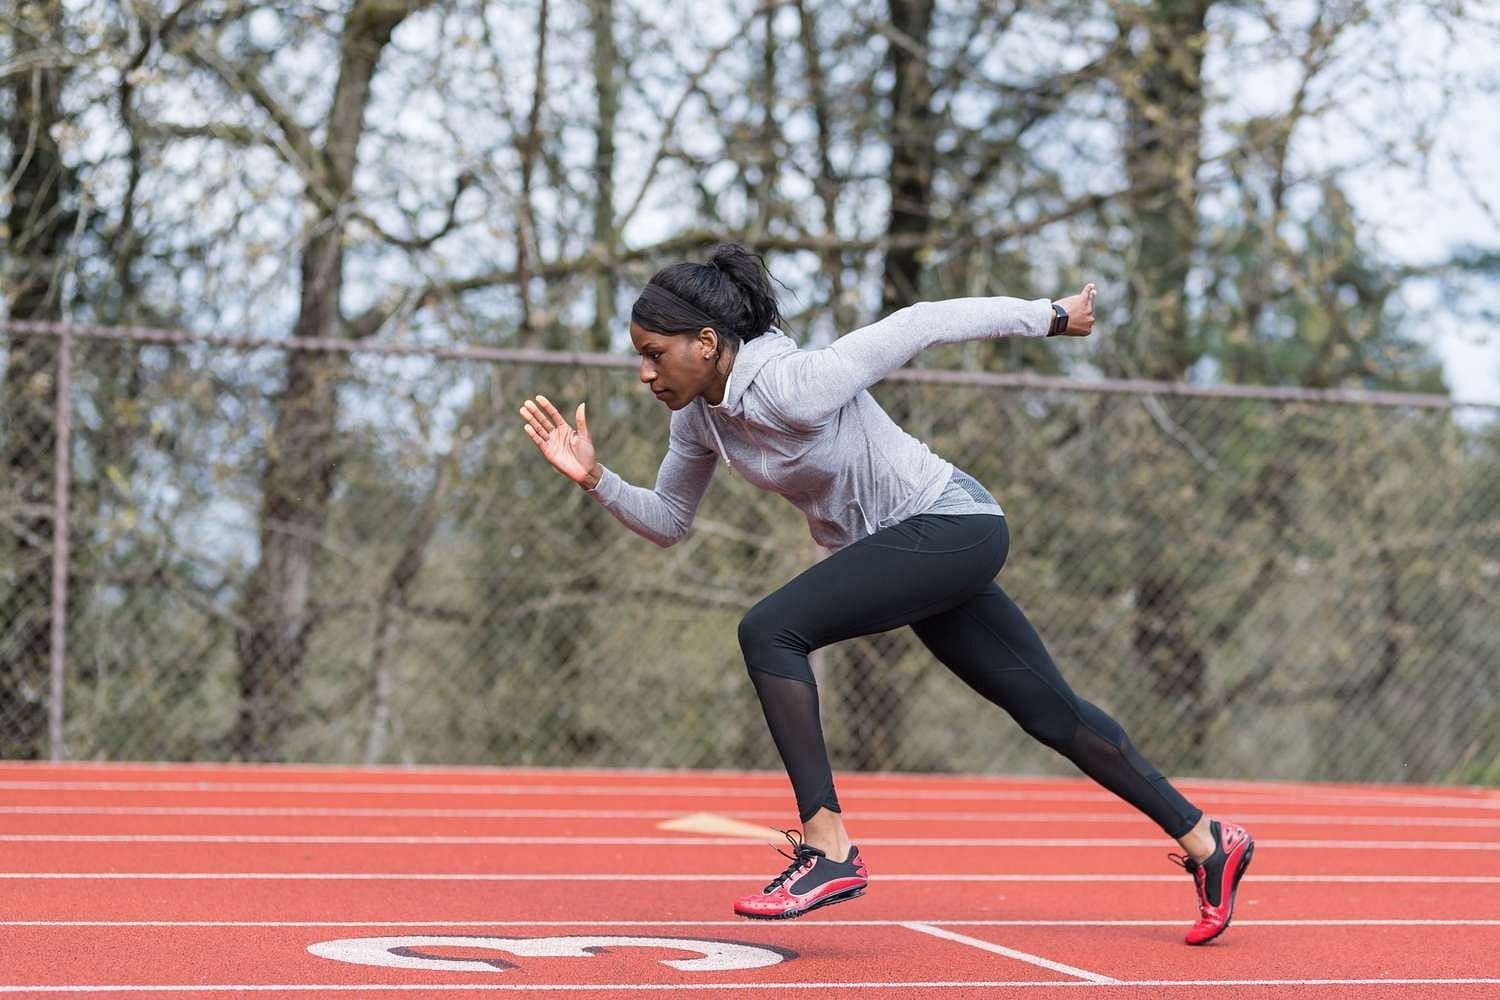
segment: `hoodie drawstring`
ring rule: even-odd
[[[730,462],[727,455],[727,451],[717,429],[716,424],[711,412],[705,406],[705,415],[709,426],[717,444],[721,456],[724,460],[727,467],[732,471],[733,467]]]

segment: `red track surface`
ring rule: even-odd
[[[764,842],[660,829],[661,822],[700,812],[770,827],[794,824],[785,777],[769,774],[470,769],[352,770],[324,768],[2,764],[0,784],[0,995],[415,997],[515,994],[624,999],[686,989],[694,999],[807,995],[836,986],[870,998],[1147,998],[1203,995],[1242,998],[1500,998],[1500,792],[1477,789],[1178,781],[1182,790],[1212,814],[1244,823],[1258,841],[1231,930],[1208,948],[1187,948],[1180,939],[1196,914],[1190,880],[1164,858],[1175,846],[1141,817],[1087,781],[851,775],[840,778],[840,799],[873,878],[865,897],[785,924],[734,920],[728,903],[765,882],[785,864]]]

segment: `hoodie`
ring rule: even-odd
[[[653,490],[631,485],[607,467],[591,494],[625,526],[662,547],[674,544],[686,534],[719,461],[756,487],[785,497],[805,515],[814,542],[835,550],[933,507],[943,495],[955,468],[901,428],[877,404],[867,389],[929,346],[1008,336],[1046,336],[1053,316],[1050,301],[987,297],[914,304],[817,350],[803,350],[777,328],[744,343],[735,357],[722,402],[713,406],[700,397],[672,414],[668,446]]]

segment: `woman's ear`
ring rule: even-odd
[[[697,335],[696,339],[705,359],[710,359],[719,353],[720,346],[718,333],[712,327],[703,327]]]

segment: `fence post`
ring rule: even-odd
[[[67,614],[67,580],[69,560],[69,524],[71,396],[73,334],[71,325],[63,325],[59,336],[55,413],[57,425],[53,497],[53,526],[50,661],[49,738],[51,760],[59,761],[65,758],[64,731],[65,654]]]

